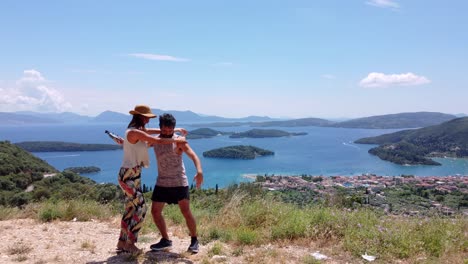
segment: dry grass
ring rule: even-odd
[[[81,242],[81,249],[91,251],[89,252],[93,253],[95,252],[96,246],[94,242],[88,240]]]
[[[27,254],[32,251],[32,247],[31,247],[20,242],[9,247],[8,246],[7,253],[7,254],[12,255],[23,255]]]

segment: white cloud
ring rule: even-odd
[[[144,53],[131,53],[133,54],[128,54],[128,56],[150,60],[165,61],[182,62],[189,61],[188,59],[175,57],[167,55],[152,54]]]
[[[4,87],[0,88],[2,92],[0,98],[0,111],[26,111],[53,112],[62,112],[71,109],[71,104],[65,100],[62,94],[57,90],[47,86],[48,82],[39,71],[33,70],[25,70],[22,77],[9,87]]]
[[[424,76],[419,76],[412,73],[411,72],[399,74],[393,74],[387,75],[383,73],[372,72],[366,77],[360,81],[359,85],[363,87],[376,87],[399,86],[412,86],[426,84],[432,82]]]
[[[366,4],[378,7],[384,8],[388,8],[397,9],[400,7],[399,4],[392,0],[369,0],[371,1],[367,1]]]

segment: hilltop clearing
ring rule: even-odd
[[[126,253],[117,254],[114,250],[119,231],[119,221],[117,217],[106,221],[69,222],[57,221],[49,223],[43,223],[30,219],[17,219],[0,221],[0,238],[2,242],[0,246],[0,262],[5,264],[30,263],[158,263],[229,263],[233,264],[244,263],[304,263],[304,259],[312,258],[311,254],[317,252],[319,247],[310,243],[306,245],[284,245],[280,244],[274,245],[270,244],[259,247],[244,247],[242,253],[235,253],[233,246],[217,241],[201,245],[199,254],[191,255],[186,252],[186,248],[190,242],[184,231],[178,229],[170,235],[174,245],[169,252],[153,252],[149,249],[150,245],[158,241],[161,237],[155,232],[147,232],[141,235],[138,246],[144,250],[143,254],[136,256]],[[320,252],[329,256],[329,260],[322,263],[342,263],[354,259],[357,264],[359,260],[341,251],[333,244],[327,249]]]

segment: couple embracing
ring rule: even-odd
[[[153,146],[158,164],[158,174],[152,197],[151,213],[154,221],[162,237],[158,243],[151,245],[151,250],[155,251],[166,250],[172,246],[172,242],[169,238],[165,221],[162,212],[165,204],[178,204],[181,212],[185,219],[192,240],[187,250],[192,253],[198,253],[199,247],[197,236],[196,222],[190,210],[188,181],[182,157],[183,152],[193,161],[197,172],[194,178],[198,189],[203,181],[203,173],[200,160],[196,154],[191,148],[183,136],[179,136],[173,133],[178,132],[184,135],[188,132],[184,129],[176,128],[176,119],[170,114],[164,114],[159,117],[159,129],[145,128],[151,118],[157,117],[147,105],[138,105],[128,113],[133,115],[127,129],[122,143],[124,155],[122,165],[119,171],[118,182],[125,195],[125,210],[122,217],[120,234],[117,248],[118,252],[140,253],[143,251],[134,245],[138,239],[138,233],[143,224],[147,209],[141,187],[141,168],[149,166],[148,146]]]

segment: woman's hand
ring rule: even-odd
[[[182,128],[175,128],[174,131],[177,132],[179,132],[184,138],[188,133],[188,131],[186,129]]]

